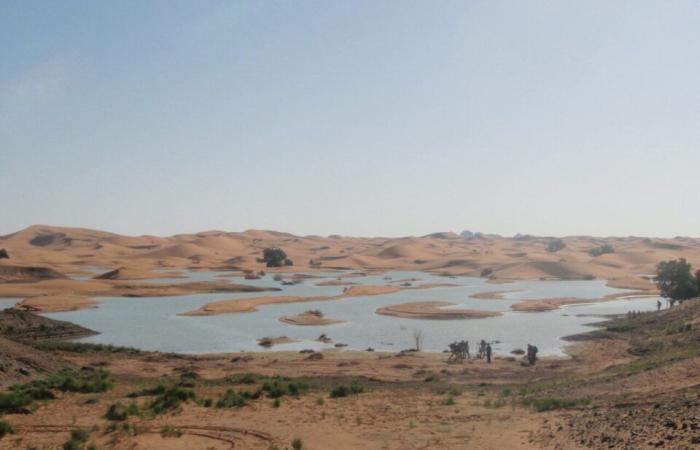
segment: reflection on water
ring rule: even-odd
[[[630,310],[654,310],[657,298],[627,299],[595,304],[581,304],[547,312],[515,312],[510,310],[510,304],[525,299],[561,297],[596,298],[623,291],[605,286],[605,281],[524,281],[500,285],[486,283],[484,279],[463,277],[449,278],[418,272],[391,272],[387,274],[347,278],[346,281],[365,284],[381,284],[415,278],[414,286],[423,283],[453,283],[459,286],[408,290],[385,295],[348,298],[340,300],[261,306],[257,312],[203,317],[183,317],[176,314],[195,309],[211,301],[277,295],[326,296],[342,294],[343,286],[316,286],[319,282],[332,280],[339,276],[338,272],[318,274],[319,278],[304,279],[300,284],[282,286],[269,274],[258,280],[245,280],[240,277],[219,278],[220,273],[190,272],[188,278],[229,280],[235,283],[283,287],[281,292],[202,294],[178,297],[136,298],[109,297],[100,299],[99,308],[45,315],[71,321],[102,333],[82,340],[92,342],[131,346],[149,350],[195,353],[263,350],[255,341],[264,336],[288,336],[301,342],[275,346],[273,350],[288,350],[332,348],[334,344],[323,344],[314,340],[324,332],[337,343],[348,344],[348,349],[361,350],[371,347],[377,350],[395,351],[411,347],[413,329],[423,330],[425,350],[442,352],[451,341],[466,339],[475,342],[481,339],[495,342],[494,351],[504,354],[531,343],[537,345],[542,355],[561,355],[566,344],[560,337],[587,331],[590,323],[601,320],[590,316],[625,313]],[[412,301],[449,301],[461,308],[504,312],[502,316],[484,319],[460,320],[416,320],[379,315],[374,312],[378,307]],[[305,327],[286,324],[278,320],[280,316],[300,313],[309,309],[320,309],[327,317],[346,321],[339,324]],[[503,299],[476,299],[469,296],[479,292],[510,291]]]

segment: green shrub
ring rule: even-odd
[[[364,392],[364,388],[360,385],[354,382],[348,386],[344,385],[338,386],[331,391],[330,396],[332,398],[336,398],[347,397],[348,395],[357,394]]]
[[[244,373],[242,374],[238,374],[227,377],[224,381],[234,384],[255,384],[259,377],[254,374],[250,373]]]
[[[109,372],[101,369],[83,368],[80,371],[70,370],[60,372],[51,376],[47,379],[48,387],[66,392],[96,393],[108,390],[113,385],[113,381]]]
[[[14,433],[14,431],[10,424],[3,420],[0,420],[0,438],[4,437],[7,433],[8,434]]]
[[[59,341],[57,342],[42,342],[34,344],[36,348],[47,351],[61,351],[84,354],[91,353],[119,353],[138,354],[142,352],[136,348],[99,344]]]
[[[1,414],[14,412],[22,408],[27,406],[32,403],[32,398],[24,392],[15,392],[11,391],[4,393],[0,393],[0,412]]]
[[[89,435],[85,430],[80,429],[76,429],[71,432],[71,436],[69,440],[63,445],[63,450],[83,450]]]
[[[537,412],[541,412],[559,409],[564,409],[576,407],[580,404],[586,404],[590,402],[586,400],[567,399],[549,398],[541,398],[543,399],[525,400],[524,403],[533,407]]]
[[[217,401],[216,406],[218,408],[239,408],[247,404],[247,399],[242,395],[231,389],[228,389],[222,398]]]
[[[182,403],[191,399],[195,399],[195,395],[192,390],[179,386],[172,386],[165,389],[162,393],[158,394],[154,400],[149,405],[149,409],[156,414],[160,414],[170,410],[178,409]]]
[[[292,448],[295,450],[302,450],[303,448],[303,443],[301,439],[299,438],[295,438],[292,442]]]
[[[126,408],[120,403],[115,403],[110,405],[105,415],[105,418],[112,421],[122,421],[127,419],[128,415]]]

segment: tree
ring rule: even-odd
[[[0,250],[0,259],[5,258],[9,258],[9,255],[5,248],[1,249]]]
[[[604,244],[604,245],[597,247],[592,248],[589,250],[589,254],[594,257],[596,257],[609,253],[614,253],[614,250],[615,251],[613,246],[609,244]]]
[[[657,269],[657,274],[654,281],[660,292],[662,297],[667,298],[672,308],[677,301],[681,302],[698,295],[699,283],[698,285],[700,271],[693,276],[691,272],[692,265],[683,258],[677,260],[665,261],[658,264]]]
[[[266,263],[267,267],[281,267],[284,265],[290,266],[294,264],[289,258],[288,260],[286,253],[282,249],[275,247],[264,248],[262,261]]]
[[[547,246],[547,251],[554,253],[566,247],[566,245],[562,239],[554,239],[550,240]]]

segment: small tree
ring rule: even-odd
[[[554,253],[566,247],[566,245],[562,239],[554,239],[550,240],[547,246],[547,251]]]
[[[281,267],[284,265],[290,266],[294,263],[289,259],[287,258],[287,254],[281,249],[277,247],[264,248],[262,261],[266,263],[267,267]]]
[[[677,260],[665,261],[658,264],[657,269],[657,274],[654,281],[660,292],[662,297],[667,298],[672,308],[677,301],[681,302],[698,295],[698,281],[700,281],[700,270],[693,276],[691,272],[692,265],[683,258]]]
[[[613,246],[609,244],[604,244],[604,245],[590,249],[589,254],[594,257],[596,257],[600,256],[604,254],[613,253],[615,251]]]

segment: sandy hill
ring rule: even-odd
[[[605,278],[612,279],[636,277],[652,274],[658,261],[684,257],[700,269],[700,239],[686,237],[670,239],[634,237],[605,237],[571,236],[561,238],[566,246],[555,253],[547,250],[552,238],[522,235],[512,238],[484,234],[463,237],[451,232],[439,232],[420,237],[382,238],[364,238],[340,236],[296,236],[288,233],[265,230],[247,230],[243,232],[210,231],[166,237],[146,236],[126,236],[95,230],[37,225],[0,238],[0,247],[6,249],[11,258],[0,259],[0,266],[43,267],[69,274],[90,266],[104,268],[106,272],[118,267],[129,272],[129,277],[138,278],[137,272],[148,272],[158,268],[226,268],[246,270],[266,270],[265,265],[258,261],[265,247],[281,247],[295,263],[282,270],[301,271],[343,268],[358,270],[427,270],[454,275],[487,276],[498,279],[573,278]],[[614,253],[592,256],[590,250],[607,244],[614,248]]]

